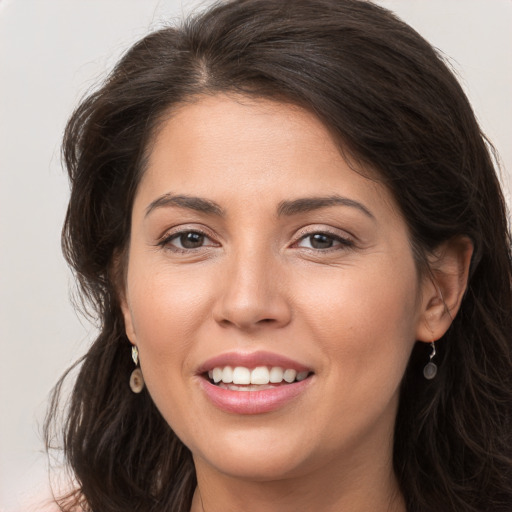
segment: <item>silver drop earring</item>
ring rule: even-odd
[[[143,390],[144,386],[144,380],[141,369],[138,366],[139,357],[138,356],[138,349],[134,344],[132,347],[132,359],[134,363],[137,367],[132,372],[130,376],[129,384],[132,392],[138,394]]]
[[[432,351],[429,357],[429,361],[425,366],[423,370],[423,374],[426,379],[430,380],[434,379],[437,373],[437,365],[431,361],[433,360],[433,359],[436,354],[436,350],[434,341],[432,341],[431,344]]]

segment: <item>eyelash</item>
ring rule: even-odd
[[[329,240],[333,243],[337,243],[339,244],[332,247],[322,248],[323,249],[312,247],[302,247],[306,249],[313,251],[327,252],[345,249],[353,248],[355,244],[353,240],[324,230],[316,230],[318,231],[309,232],[301,236],[294,244],[294,246],[298,246],[299,243],[305,240],[310,239],[316,236],[320,236],[324,237]]]
[[[208,247],[212,246],[217,247],[219,244],[213,241],[211,237],[206,233],[200,230],[194,229],[187,229],[164,235],[160,240],[157,245],[165,249],[173,252],[187,254],[193,251],[199,250]],[[182,237],[186,235],[192,235],[190,234],[197,235],[213,242],[211,245],[201,245],[201,246],[192,248],[178,247],[172,244],[173,240],[178,240]]]
[[[203,231],[195,229],[186,229],[164,235],[157,244],[158,246],[176,253],[188,254],[195,251],[211,247],[218,247],[219,245],[213,238]],[[310,251],[323,253],[353,248],[355,244],[353,240],[321,229],[304,233],[291,245],[295,247],[301,248],[300,243],[308,239],[318,236],[325,237],[326,241],[336,245],[329,247],[320,248],[310,247],[301,247]],[[206,245],[201,245],[198,247],[191,247],[187,248],[183,246],[183,240],[180,242],[182,247],[177,247],[172,241],[179,240],[186,235],[196,235],[203,238],[202,242],[208,240],[213,243]]]

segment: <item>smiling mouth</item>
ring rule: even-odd
[[[270,367],[264,366],[259,366],[254,368],[225,366],[223,367],[215,367],[206,373],[205,377],[213,384],[224,389],[235,391],[260,391],[300,382],[311,376],[314,372],[306,371],[302,371],[298,372],[293,369],[288,369],[277,366]]]

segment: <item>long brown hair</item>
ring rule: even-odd
[[[117,296],[118,264],[127,245],[133,198],[144,167],[149,144],[164,114],[197,95],[229,91],[260,97],[283,99],[312,111],[335,135],[343,152],[373,169],[394,195],[407,222],[418,265],[425,265],[426,255],[444,241],[461,234],[470,237],[475,246],[467,292],[450,329],[438,344],[439,375],[432,381],[423,380],[421,369],[428,357],[426,344],[417,343],[403,379],[394,440],[394,468],[409,512],[503,512],[512,510],[512,342],[511,243],[504,202],[489,150],[465,94],[440,56],[422,37],[388,11],[363,0],[242,0],[219,3],[176,28],[166,28],[147,36],[128,51],[101,88],[88,97],[73,114],[66,129],[62,153],[73,185],[63,233],[63,252],[75,272],[84,299],[100,322],[100,334],[81,361],[63,429],[64,452],[77,481],[76,491],[60,504],[66,512],[79,502],[86,512],[188,511],[196,482],[191,454],[160,415],[147,392],[132,394],[127,383],[133,367]],[[50,446],[61,382],[55,391],[46,426],[47,442]]]

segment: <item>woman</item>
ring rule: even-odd
[[[447,67],[421,37],[386,10],[359,0],[243,0],[218,4],[177,29],[170,28],[149,35],[127,52],[103,87],[82,103],[68,124],[63,149],[73,187],[63,236],[65,253],[101,324],[101,333],[82,361],[64,430],[64,449],[77,481],[76,490],[60,503],[63,510],[140,511],[312,510],[503,511],[511,509],[511,252],[504,203],[489,152],[464,93]]]

